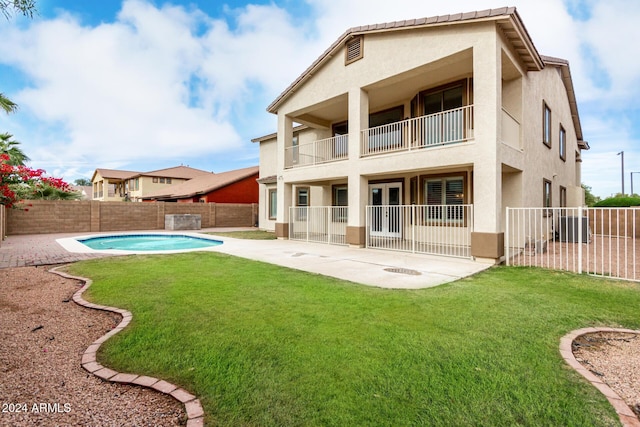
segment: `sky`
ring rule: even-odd
[[[71,182],[78,178],[90,179],[96,168],[150,171],[182,164],[216,173],[259,164],[259,146],[250,140],[277,131],[277,116],[266,112],[266,107],[349,27],[515,5],[539,53],[569,60],[585,140],[592,148],[583,152],[583,182],[602,198],[622,191],[622,151],[624,155],[624,191],[629,193],[633,175],[636,194],[640,192],[640,42],[640,2],[633,0],[512,0],[508,3],[482,0],[451,0],[444,2],[417,0],[276,0],[232,1],[144,0],[36,0],[38,12],[32,19],[16,15],[7,20],[0,15],[0,91],[20,106],[15,114],[0,114],[0,132],[9,132],[31,159],[28,165]]]

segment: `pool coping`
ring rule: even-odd
[[[224,244],[224,239],[219,236],[215,236],[203,233],[182,231],[167,232],[163,231],[130,231],[128,232],[118,232],[81,235],[70,237],[59,238],[55,240],[62,248],[71,253],[94,254],[129,255],[138,254],[146,254],[150,255],[157,254],[166,254],[185,253],[199,251],[206,251],[221,245],[216,245],[209,247],[186,249],[166,250],[139,251],[115,249],[102,250],[92,249],[79,241],[82,240],[97,238],[106,238],[112,236],[121,236],[134,235],[138,236],[151,235],[161,235],[184,236],[196,238],[203,240],[211,240]]]
[[[82,287],[73,294],[72,300],[77,304],[84,307],[97,310],[112,312],[120,315],[122,319],[116,327],[90,344],[81,356],[81,366],[88,372],[100,378],[105,381],[147,387],[172,397],[184,405],[185,412],[187,416],[187,427],[197,427],[204,426],[204,411],[199,399],[188,391],[164,380],[158,378],[128,373],[121,373],[106,367],[99,363],[96,356],[100,346],[110,338],[124,329],[131,321],[133,317],[132,313],[127,310],[91,303],[83,299],[82,294],[93,284],[91,279],[73,275],[57,270],[65,266],[58,266],[47,271],[68,279],[78,280],[84,283]]]

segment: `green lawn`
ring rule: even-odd
[[[239,239],[256,240],[275,240],[276,238],[275,233],[267,231],[261,230],[242,230],[244,231],[239,231],[221,232],[217,231],[204,233],[206,234],[230,237]]]
[[[183,386],[202,400],[209,425],[282,426],[412,426],[617,426],[617,416],[604,397],[565,364],[558,351],[560,337],[573,329],[595,325],[640,328],[640,285],[535,269],[498,267],[464,280],[429,289],[405,291],[378,289],[216,253],[191,253],[177,255],[121,257],[86,261],[70,266],[70,272],[95,279],[85,298],[91,301],[128,309],[135,315],[131,326],[104,344],[97,359],[115,370],[157,376]]]

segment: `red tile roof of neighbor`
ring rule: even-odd
[[[210,173],[206,175],[201,175],[183,183],[172,185],[163,189],[144,196],[144,199],[186,198],[208,193],[215,190],[222,188],[253,175],[258,174],[259,170],[257,165],[252,167],[244,168],[216,174]]]

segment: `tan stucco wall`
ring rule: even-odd
[[[364,206],[367,202],[367,185],[370,180],[401,177],[405,180],[404,195],[408,204],[409,177],[428,172],[463,171],[473,175],[472,193],[469,198],[475,205],[474,229],[481,233],[501,233],[504,229],[504,211],[506,206],[541,206],[543,177],[553,182],[553,206],[559,205],[559,185],[567,187],[567,205],[580,204],[579,175],[575,161],[577,143],[566,92],[559,71],[551,65],[538,72],[526,72],[512,47],[491,22],[480,22],[462,26],[430,28],[410,31],[367,33],[364,38],[364,58],[346,66],[341,53],[332,57],[278,107],[278,143],[261,143],[261,167],[276,164],[276,171],[267,173],[283,177],[277,183],[279,194],[278,223],[288,223],[287,207],[295,204],[295,186],[312,186],[311,205],[331,204],[331,183],[348,182],[350,206]],[[468,142],[407,152],[400,152],[363,158],[359,157],[359,130],[368,127],[368,114],[391,106],[404,105],[406,117],[413,96],[423,90],[469,77],[473,77],[474,138]],[[317,127],[299,134],[301,143],[330,136],[331,122],[312,121],[315,112],[334,115],[336,122],[349,119],[349,160],[285,170],[283,151],[291,142],[292,130],[296,117],[305,117],[306,124]],[[519,122],[521,140],[502,142],[503,108]],[[542,99],[552,108],[552,149],[542,144]],[[559,122],[567,132],[567,162],[560,161],[558,149]],[[364,226],[363,210],[349,210],[349,227]]]

